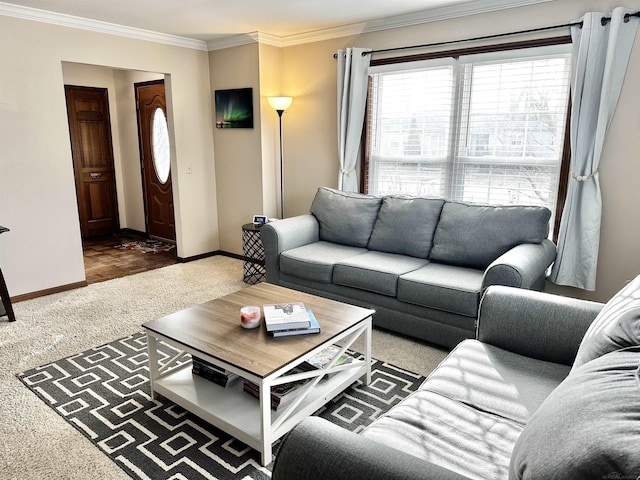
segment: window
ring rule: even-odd
[[[168,129],[166,117],[162,108],[158,107],[154,112],[151,130],[152,134],[152,141],[153,163],[158,180],[163,184],[167,183],[170,172],[170,151]]]
[[[367,132],[366,186],[368,193],[420,195],[474,203],[543,205],[555,212],[562,158],[569,91],[570,57],[569,44],[524,49],[372,67]]]

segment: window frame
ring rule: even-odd
[[[449,58],[457,58],[464,56],[521,49],[569,44],[572,42],[571,35],[553,37],[464,48],[437,51],[410,55],[371,59],[370,66],[372,67],[400,65],[406,63]],[[571,154],[570,147],[570,134],[571,90],[570,86],[563,145],[558,182],[558,189],[552,239],[557,242],[560,223],[567,194]],[[368,119],[371,112],[372,86],[372,78],[369,76],[368,91],[363,132],[361,140],[360,185],[362,192],[368,193],[369,170],[371,154],[370,150],[371,136]]]

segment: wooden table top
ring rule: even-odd
[[[230,294],[145,323],[144,328],[230,364],[263,378],[365,319],[374,314],[374,310],[354,306],[267,283],[261,283]],[[262,318],[260,327],[252,329],[244,329],[240,323],[240,307],[252,305],[259,306],[272,303],[285,303],[294,301],[302,302],[313,311],[321,329],[320,334],[313,334],[274,338],[266,332]]]

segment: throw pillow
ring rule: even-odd
[[[433,236],[445,200],[414,197],[388,196],[383,198],[383,202],[377,217],[368,246],[370,250],[407,255],[420,258],[427,258],[432,248]]]
[[[575,369],[586,363],[607,353],[627,347],[640,346],[640,276],[637,277],[610,299],[589,327],[579,347],[573,367]]]
[[[545,207],[525,206],[495,206],[473,205],[448,201],[443,207],[441,216],[434,237],[434,244],[429,258],[433,261],[477,269],[484,269],[500,256],[521,243],[540,243],[548,236],[548,223],[552,212]]]
[[[640,369],[640,348],[612,352],[592,361],[575,370],[557,387],[532,416],[517,440],[511,456],[509,479],[582,480],[616,478],[636,479],[640,474],[640,389],[639,381]]]
[[[319,222],[319,232],[320,240],[357,247],[366,247],[368,243],[382,201],[381,197],[341,191],[324,187],[319,187],[310,210]]]

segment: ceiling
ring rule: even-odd
[[[418,24],[420,18],[458,16],[541,2],[540,0],[302,0],[41,0],[12,0],[0,3],[4,10],[15,5],[28,8],[21,10],[29,12],[30,8],[76,17],[202,41],[211,41],[226,37],[256,32],[260,32],[280,38],[310,34],[324,30],[358,25],[361,30],[369,24],[381,25],[411,18]]]

